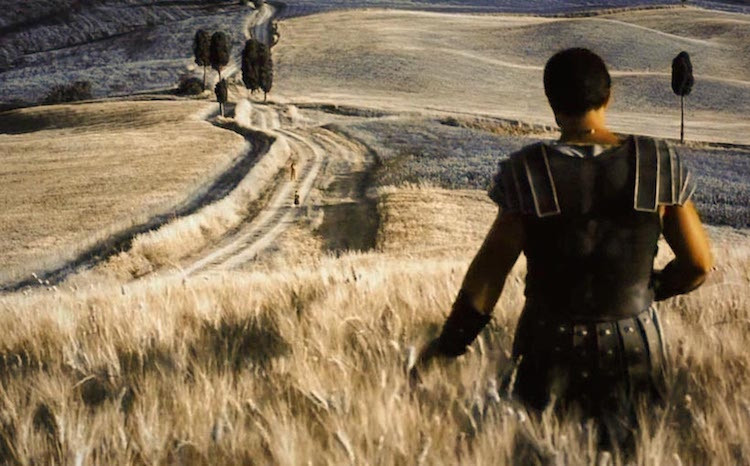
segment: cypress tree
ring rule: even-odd
[[[242,56],[242,77],[245,87],[253,93],[259,89],[260,89],[260,69],[258,57],[260,43],[253,39],[250,39],[246,41]]]
[[[269,47],[263,44],[261,44],[259,56],[259,60],[261,64],[260,71],[260,87],[264,93],[264,103],[267,99],[267,94],[271,91],[273,84],[273,64],[271,52]]]
[[[220,81],[221,79],[221,70],[229,64],[231,46],[228,35],[223,32],[219,31],[211,35],[210,50],[210,61],[212,68],[218,72]]]
[[[675,94],[680,96],[681,100],[681,130],[680,141],[684,142],[684,98],[691,93],[694,84],[693,69],[689,54],[685,51],[681,51],[673,60],[672,65],[672,89]]]
[[[203,67],[203,83],[202,87],[204,91],[206,87],[206,68],[211,64],[210,57],[210,51],[211,37],[208,32],[202,29],[199,29],[194,37],[193,48],[196,65]]]
[[[222,118],[224,115],[224,106],[228,99],[228,89],[226,80],[222,79],[216,84],[215,89],[216,96],[220,107],[220,111]]]

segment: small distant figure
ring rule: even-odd
[[[297,179],[296,165],[296,161],[292,160],[290,163],[289,171],[290,177],[290,181],[296,181]]]
[[[295,206],[299,206],[300,204],[300,197],[298,191],[295,191],[294,196],[294,204]]]

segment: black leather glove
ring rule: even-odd
[[[654,271],[652,275],[652,286],[655,295],[653,300],[661,301],[677,295],[684,294],[694,290],[702,283],[702,280],[695,281],[695,275],[688,270],[684,270],[679,267],[677,261],[673,259],[665,268],[660,271]]]
[[[435,350],[437,354],[450,357],[456,357],[465,353],[469,344],[471,344],[479,333],[487,324],[491,320],[491,316],[480,312],[473,306],[467,293],[462,289],[458,295],[450,313],[444,325],[441,333],[435,343]]]

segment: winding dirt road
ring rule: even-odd
[[[276,13],[276,8],[272,5],[268,3],[265,3],[249,17],[246,29],[246,36],[249,40],[251,37],[266,45],[271,45],[271,41],[270,24]]]
[[[251,261],[270,246],[313,205],[309,195],[315,186],[321,184],[319,178],[321,173],[332,167],[327,175],[328,179],[343,179],[328,196],[324,196],[324,212],[333,213],[332,205],[358,204],[365,196],[360,184],[361,177],[346,177],[347,173],[365,173],[370,163],[363,148],[345,136],[314,125],[303,127],[282,123],[281,107],[271,104],[259,104],[253,103],[248,106],[251,112],[235,112],[235,121],[242,127],[266,134],[278,144],[285,144],[290,149],[290,160],[296,161],[297,179],[290,180],[287,172],[280,177],[283,181],[272,188],[268,202],[259,213],[211,247],[184,263],[182,269],[182,275],[187,276],[197,273],[237,268]],[[277,9],[272,5],[267,3],[250,15],[246,24],[246,37],[255,39],[269,45],[272,39],[270,27]],[[248,95],[243,87],[239,85],[229,91],[236,96]],[[299,206],[294,204],[295,192],[299,197]],[[329,220],[339,216],[331,214]],[[353,203],[351,197],[359,197]]]
[[[289,147],[290,159],[296,160],[297,180],[291,180],[287,172],[282,175],[282,181],[271,189],[270,199],[259,213],[220,241],[183,265],[182,275],[187,276],[196,273],[234,269],[254,260],[259,254],[274,244],[281,234],[306,214],[309,208],[319,208],[334,221],[334,212],[349,205],[357,205],[361,200],[353,197],[364,197],[360,179],[345,176],[351,173],[365,173],[369,164],[364,148],[344,135],[319,126],[298,127],[290,124],[285,127],[279,114],[279,108],[273,105],[255,105],[250,117],[240,118],[237,123],[254,131],[262,131],[276,139],[276,144],[285,144]],[[315,189],[322,193],[317,204],[310,199],[310,194]],[[323,186],[322,173],[335,186],[327,188]],[[300,206],[293,205],[295,191],[299,196]]]
[[[284,180],[269,188],[268,202],[257,214],[202,252],[182,263],[181,274],[186,276],[200,272],[233,269],[252,261],[258,254],[272,246],[282,233],[297,222],[311,208],[322,208],[331,231],[342,230],[328,236],[351,235],[346,226],[340,228],[341,212],[347,217],[351,212],[364,218],[372,217],[374,208],[364,214],[359,213],[361,205],[367,206],[362,185],[363,177],[351,175],[366,173],[372,161],[362,146],[345,135],[324,128],[308,120],[301,126],[286,114],[289,108],[272,104],[253,103],[248,106],[251,111],[235,115],[235,122],[248,132],[249,150],[226,172],[217,178],[205,192],[166,214],[157,216],[146,223],[119,233],[72,261],[56,269],[38,273],[32,278],[1,286],[0,292],[14,291],[23,288],[60,283],[72,275],[107,260],[112,254],[128,248],[137,235],[160,228],[172,219],[192,214],[202,207],[222,199],[232,191],[262,157],[268,156],[272,143],[288,146],[290,160],[295,159],[298,177],[291,181],[287,173],[282,174],[270,183]],[[266,42],[270,40],[270,25],[276,10],[272,5],[266,4],[248,16],[245,35]],[[248,94],[242,85],[230,85],[230,94],[237,100]],[[225,71],[227,77],[239,71],[235,62]],[[321,193],[316,204],[309,198],[314,189]],[[361,242],[356,238],[346,238],[343,244],[347,246]],[[327,188],[321,174],[329,181],[336,181],[333,189]],[[295,192],[299,197],[299,206],[294,205]],[[204,117],[210,118],[212,111]]]

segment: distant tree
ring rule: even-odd
[[[224,78],[216,84],[215,89],[215,93],[220,107],[220,111],[222,118],[224,115],[224,107],[228,99],[228,89],[227,82]]]
[[[92,87],[90,81],[77,81],[70,84],[63,84],[54,86],[47,94],[43,101],[44,104],[54,104],[85,100],[89,100],[93,98],[92,91]]]
[[[229,38],[226,33],[219,31],[211,35],[210,48],[210,61],[212,68],[218,72],[220,81],[221,79],[221,70],[229,64],[231,46]]]
[[[689,54],[685,51],[681,51],[673,60],[672,65],[672,89],[674,93],[680,96],[681,100],[681,126],[680,141],[684,142],[684,98],[691,93],[694,82],[693,69]]]
[[[271,43],[271,47],[277,45],[280,39],[280,33],[278,29],[278,24],[274,21],[271,25],[270,29],[272,41]]]
[[[242,55],[242,77],[245,87],[253,93],[260,89],[260,73],[261,67],[258,59],[259,49],[261,44],[257,41],[253,39],[248,39],[245,44]]]
[[[264,103],[267,99],[267,94],[271,91],[273,84],[273,64],[271,51],[269,47],[264,44],[260,44],[259,55],[258,60],[261,65],[260,70],[260,87],[264,93]]]
[[[267,100],[267,95],[273,87],[273,61],[270,47],[254,39],[250,39],[246,42],[242,57],[242,76],[245,86],[253,93],[259,89],[263,90],[264,94],[264,101]]]
[[[203,80],[202,89],[205,90],[206,84],[206,69],[211,63],[210,47],[211,45],[211,37],[209,33],[203,29],[199,29],[194,37],[193,48],[196,65],[203,67]]]

